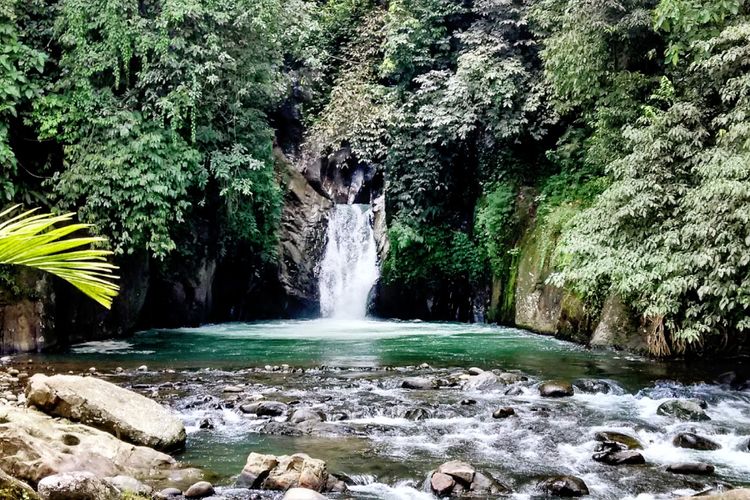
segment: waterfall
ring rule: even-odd
[[[369,205],[336,205],[332,210],[327,232],[327,243],[320,269],[319,286],[322,313],[323,317],[346,318],[364,318],[366,315],[368,296],[379,275],[376,248],[372,226],[372,212]]]

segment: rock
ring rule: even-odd
[[[485,371],[480,368],[476,367],[472,367],[467,370],[467,371],[469,374],[470,375],[475,376],[479,375]]]
[[[436,472],[431,475],[430,484],[431,488],[434,493],[439,496],[449,496],[452,490],[455,485],[455,480],[450,476],[446,474],[440,472]]]
[[[245,487],[253,489],[265,489],[281,491],[299,487],[311,489],[315,491],[327,491],[327,488],[341,488],[336,479],[329,481],[332,477],[328,474],[326,464],[321,460],[312,458],[305,454],[299,453],[292,455],[277,456],[252,453],[251,452],[237,482],[237,487]]]
[[[572,396],[574,393],[573,387],[569,382],[553,381],[543,383],[539,387],[539,392],[542,397],[563,397]]]
[[[206,418],[205,418],[200,421],[199,426],[200,429],[214,429],[214,426],[210,419]]]
[[[473,495],[482,496],[496,496],[500,494],[509,493],[512,491],[508,486],[500,483],[489,475],[477,471],[469,489]]]
[[[476,471],[474,467],[468,463],[457,461],[450,461],[441,465],[438,469],[438,473],[446,474],[462,482],[467,485],[473,481]]]
[[[682,463],[669,465],[666,470],[676,474],[684,474],[707,475],[713,474],[715,469],[713,465],[697,462],[699,463]]]
[[[306,488],[290,488],[286,492],[282,498],[282,500],[324,500],[328,498],[313,490]]]
[[[0,498],[10,500],[20,499],[31,500],[38,500],[39,498],[36,492],[27,484],[7,474],[0,469]]]
[[[677,447],[684,448],[707,451],[720,449],[721,445],[709,439],[693,433],[679,433],[673,440],[673,445]]]
[[[20,374],[19,370],[18,370],[14,368],[11,368],[7,370],[7,373],[12,377],[16,377]]]
[[[500,381],[506,384],[512,384],[529,380],[525,376],[514,373],[508,372],[503,372],[498,377]]]
[[[268,475],[278,464],[278,460],[276,456],[270,455],[266,455],[255,453],[250,453],[248,457],[245,465],[236,483],[237,487],[245,487],[251,489],[256,489],[260,488],[262,482]]]
[[[167,499],[177,497],[182,497],[182,491],[176,488],[165,488],[156,494],[156,498],[162,499]]]
[[[201,481],[192,485],[185,491],[183,495],[187,498],[202,498],[213,495],[215,492],[214,488],[212,484],[206,481]]]
[[[148,371],[148,367],[146,365],[142,365],[137,368],[137,371],[141,372],[145,372]]]
[[[223,393],[242,393],[244,389],[241,387],[234,385],[227,385],[229,386],[225,386],[222,390]]]
[[[30,380],[25,391],[28,403],[51,415],[62,417],[101,429],[129,442],[161,450],[173,450],[185,446],[186,434],[182,421],[157,403],[141,395],[97,378],[62,375],[46,376],[42,374],[35,374]]]
[[[547,495],[562,497],[578,497],[588,495],[589,491],[584,481],[578,477],[572,476],[558,476],[549,478],[541,482],[539,486]]]
[[[514,386],[516,387],[511,387],[507,390],[506,390],[504,394],[508,396],[515,396],[522,395],[524,392],[523,388],[519,386]]]
[[[430,390],[439,388],[439,383],[435,380],[422,377],[413,377],[402,380],[401,387],[406,389],[423,390]]]
[[[622,445],[627,449],[643,449],[642,444],[635,438],[625,434],[613,431],[603,431],[595,433],[595,440],[602,442],[614,442]]]
[[[107,481],[118,489],[122,493],[129,493],[144,496],[151,496],[153,489],[149,486],[132,477],[123,475],[119,475],[112,477],[106,478]]]
[[[475,376],[470,377],[464,384],[464,389],[469,390],[475,390],[486,389],[494,386],[498,384],[498,377],[494,373],[485,371]]]
[[[670,416],[683,420],[692,421],[706,421],[711,419],[704,411],[707,407],[706,402],[700,400],[674,399],[663,402],[657,409],[657,415]]]
[[[170,456],[152,449],[126,443],[107,433],[91,427],[61,419],[54,419],[33,409],[14,407],[1,407],[0,412],[0,469],[13,472],[14,477],[35,484],[46,476],[59,473],[84,469],[100,477],[123,475],[152,480],[165,479],[179,470],[177,464]],[[193,469],[179,471],[197,478],[201,475]]]
[[[460,401],[460,405],[465,406],[476,405],[477,403],[477,401],[473,399],[464,399]]]
[[[593,455],[592,458],[597,461],[609,465],[636,465],[645,463],[645,459],[639,452],[632,450],[607,450]]]
[[[421,408],[415,408],[407,410],[404,414],[404,418],[411,420],[418,421],[427,419],[431,417],[430,413],[428,410]]]
[[[289,421],[294,424],[297,424],[308,421],[314,421],[321,422],[326,420],[325,414],[319,411],[308,408],[301,408],[294,411],[294,413],[290,416]]]
[[[282,456],[278,457],[278,464],[270,472],[261,486],[265,489],[278,490],[285,491],[292,487],[300,487],[312,489],[316,491],[322,491],[327,483],[328,475],[325,462],[318,459],[314,459],[303,453],[299,453],[289,456]]]
[[[493,412],[492,417],[496,419],[503,419],[515,415],[515,411],[513,408],[509,407],[504,407],[498,409]]]
[[[78,471],[51,475],[44,478],[38,483],[38,492],[41,500],[119,500],[121,495],[115,487],[108,482],[87,471]]]
[[[578,389],[582,392],[589,394],[595,394],[599,393],[608,394],[612,391],[611,385],[605,381],[592,379],[580,379],[573,382],[573,386]]]
[[[251,414],[255,414],[258,416],[269,416],[273,417],[282,416],[287,410],[287,405],[283,403],[274,401],[261,401],[256,403],[241,405],[240,410],[244,413]]]

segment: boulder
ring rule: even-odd
[[[713,474],[715,469],[713,465],[699,462],[695,463],[681,463],[669,465],[666,471],[678,474],[684,474],[707,475]]]
[[[446,474],[465,484],[469,484],[473,481],[476,471],[474,467],[468,463],[457,461],[450,461],[441,465],[438,469],[438,473]]]
[[[468,374],[474,376],[479,375],[482,373],[484,373],[484,370],[480,368],[476,367],[472,367],[467,370]]]
[[[190,486],[183,494],[183,496],[189,499],[192,498],[202,498],[210,496],[216,493],[212,484],[206,481],[200,481]]]
[[[42,374],[36,374],[30,379],[26,389],[27,403],[51,415],[65,418],[104,430],[126,441],[160,450],[173,450],[185,446],[186,434],[182,421],[157,403],[141,395],[94,377],[82,377],[66,375],[56,375],[49,377]]]
[[[687,399],[673,399],[661,403],[657,409],[657,414],[664,416],[671,416],[681,420],[692,421],[706,421],[711,419],[704,411],[707,407],[706,401]]]
[[[282,500],[324,500],[328,498],[313,490],[305,488],[290,488],[286,492],[282,498]]]
[[[509,407],[504,407],[498,409],[493,412],[492,417],[496,419],[503,419],[515,415],[515,411],[513,408]]]
[[[592,458],[597,461],[609,465],[637,465],[646,463],[644,457],[638,452],[634,450],[607,450],[594,454]]]
[[[603,431],[595,433],[595,440],[602,442],[612,442],[617,443],[628,449],[643,449],[643,447],[639,440],[629,435],[613,431]]]
[[[499,381],[498,377],[494,373],[486,371],[474,376],[471,376],[464,384],[464,389],[469,390],[478,390],[490,388],[494,386],[498,385]]]
[[[673,440],[673,445],[677,447],[697,450],[708,451],[717,450],[721,448],[721,445],[705,437],[692,433],[679,433]]]
[[[289,418],[289,421],[294,424],[298,424],[303,422],[310,421],[321,422],[326,420],[325,414],[317,410],[314,410],[310,408],[302,408],[295,410]]]
[[[86,470],[100,477],[126,475],[141,479],[158,480],[167,478],[177,473],[198,478],[201,474],[193,469],[180,470],[172,457],[147,447],[136,446],[122,441],[103,431],[84,425],[50,417],[33,409],[6,406],[0,408],[0,469],[15,477],[33,484],[50,475],[75,471]]]
[[[573,386],[578,389],[582,392],[589,394],[595,394],[600,393],[607,394],[612,391],[612,387],[608,382],[600,380],[592,379],[580,379],[573,382]]]
[[[491,496],[497,496],[497,495],[511,492],[510,487],[499,482],[487,474],[477,471],[471,484],[469,490],[474,495],[486,497]]]
[[[551,496],[564,497],[578,497],[588,495],[589,491],[584,481],[580,478],[573,476],[556,476],[544,480],[539,484],[539,488],[547,494]]]
[[[38,500],[39,498],[36,492],[27,484],[11,476],[0,470],[0,498],[9,500],[14,499]]]
[[[319,492],[343,488],[339,481],[328,473],[326,465],[324,461],[312,458],[305,454],[299,453],[292,455],[277,456],[252,453],[248,457],[246,464],[241,473],[236,485],[240,487],[285,491],[291,488],[306,488]]]
[[[438,496],[449,496],[456,484],[454,478],[449,475],[435,471],[430,478],[430,485],[433,492]]]
[[[170,487],[171,488],[166,488],[158,492],[155,496],[155,498],[160,500],[163,499],[168,499],[178,497],[182,497],[182,491],[176,488]]]
[[[38,488],[39,497],[43,500],[119,500],[121,496],[120,491],[107,481],[100,478],[91,472],[83,471],[74,471],[48,476],[39,481]]]
[[[430,390],[439,388],[439,384],[437,380],[421,377],[410,377],[402,381],[401,387],[406,389],[423,390]]]
[[[237,487],[244,487],[252,489],[259,489],[263,481],[268,475],[278,464],[277,456],[260,454],[254,452],[249,454],[245,465],[236,483]]]
[[[542,397],[563,397],[572,396],[574,393],[573,387],[569,382],[556,381],[544,382],[539,387],[539,392]]]
[[[105,478],[108,482],[114,486],[122,493],[127,493],[144,496],[150,496],[154,490],[151,487],[132,477],[123,475],[119,475],[117,476]]]
[[[240,406],[240,410],[244,413],[249,414],[254,414],[258,416],[269,416],[273,417],[282,416],[287,410],[287,405],[283,403],[274,401],[261,401],[250,404],[244,404]]]

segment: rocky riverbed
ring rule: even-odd
[[[72,366],[31,364],[20,358],[7,360],[0,375],[0,445],[2,470],[35,488],[44,499],[71,498],[54,494],[72,488],[98,492],[90,498],[118,498],[124,490],[165,497],[245,499],[280,496],[285,489],[290,498],[316,498],[310,490],[338,498],[422,498],[456,496],[526,498],[587,495],[592,498],[670,498],[728,491],[750,485],[750,393],[741,377],[726,374],[721,380],[685,385],[674,382],[656,382],[633,392],[606,377],[550,380],[516,370],[429,366],[377,367],[298,367],[283,365],[238,369],[100,368],[75,369],[67,377],[49,376]],[[169,456],[144,445],[163,448]]]

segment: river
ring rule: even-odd
[[[187,329],[146,331],[129,339],[73,345],[66,353],[30,356],[39,364],[57,372],[82,373],[95,366],[100,376],[150,396],[173,409],[184,420],[189,434],[187,448],[178,458],[204,468],[216,484],[230,486],[250,452],[284,453],[301,452],[326,460],[331,471],[349,476],[351,495],[361,498],[431,498],[421,486],[430,471],[449,459],[464,460],[512,487],[515,498],[534,498],[540,478],[567,473],[584,479],[594,499],[671,498],[723,484],[750,485],[750,391],[716,383],[722,372],[747,370],[743,360],[720,364],[663,363],[611,351],[592,351],[576,345],[514,329],[486,325],[362,320],[323,319],[319,320],[226,324]],[[646,465],[609,466],[593,460],[597,431],[619,431],[639,439]],[[656,414],[658,405],[670,398],[704,399],[710,420],[693,422]],[[717,451],[699,451],[675,447],[671,441],[679,432],[694,432],[721,445]],[[241,412],[240,405],[260,399],[285,403],[287,410],[279,417],[259,417]],[[286,420],[294,408],[309,407],[324,413],[327,422],[301,429]],[[676,475],[664,470],[671,463],[699,461],[714,465],[717,471],[711,476]],[[576,394],[567,398],[542,398],[537,387],[546,379],[574,382]],[[467,372],[471,366],[509,377],[480,387],[472,387]],[[443,384],[438,390],[403,389],[403,380],[416,376]],[[516,415],[503,419],[492,418],[498,407],[513,407]]]

